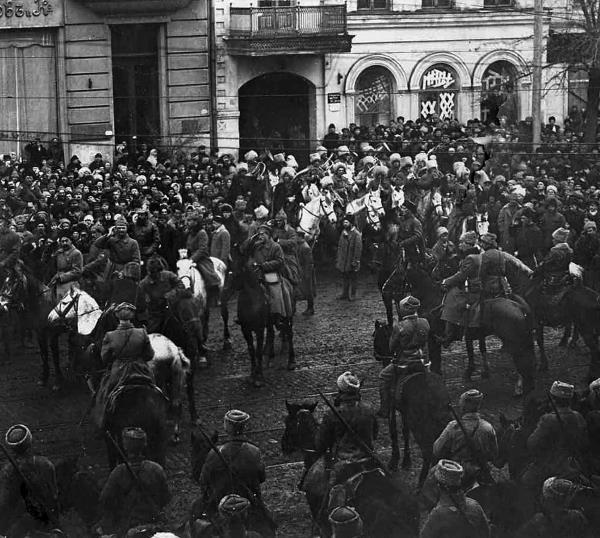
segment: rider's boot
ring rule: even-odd
[[[443,347],[448,348],[452,342],[456,340],[457,336],[457,326],[450,322],[446,321],[445,331],[441,342]]]
[[[352,278],[349,283],[349,289],[348,300],[353,302],[356,298],[356,279]]]

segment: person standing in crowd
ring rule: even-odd
[[[337,270],[342,274],[342,292],[338,299],[352,301],[356,299],[356,288],[362,252],[362,235],[355,226],[354,217],[351,215],[345,215],[342,222],[343,229],[338,242],[336,265]]]
[[[231,237],[229,232],[225,225],[225,219],[223,215],[217,215],[219,214],[213,216],[213,231],[211,239],[211,256],[219,259],[228,266],[229,266],[231,258]]]
[[[529,207],[525,207],[522,212],[520,218],[520,226],[518,227],[515,239],[515,253],[518,258],[530,268],[533,269],[543,260],[543,236],[541,231],[535,220],[535,211]]]
[[[297,289],[297,300],[307,300],[307,305],[306,309],[302,314],[306,316],[311,316],[315,314],[314,307],[314,301],[316,294],[316,278],[314,264],[313,253],[312,249],[308,244],[306,240],[305,233],[301,230],[297,230],[297,254],[300,279]]]

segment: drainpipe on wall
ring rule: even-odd
[[[207,0],[208,18],[208,30],[209,62],[209,81],[210,103],[210,143],[211,149],[217,147],[218,140],[217,133],[217,113],[218,109],[217,104],[217,57],[216,34],[216,29],[214,7],[214,0]]]

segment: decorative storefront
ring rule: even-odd
[[[424,118],[434,115],[438,116],[442,119],[451,119],[457,116],[458,101],[457,97],[460,87],[456,71],[451,67],[445,64],[435,64],[426,71],[421,80],[419,97],[420,107],[420,115]]]

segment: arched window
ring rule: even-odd
[[[358,125],[371,126],[379,124],[388,124],[392,118],[392,95],[394,91],[393,75],[386,68],[379,66],[372,66],[364,70],[360,75],[356,83],[355,114],[355,121]]]
[[[501,60],[493,63],[489,65],[482,76],[481,85],[481,120],[485,123],[499,123],[499,117],[505,117],[508,123],[513,123],[519,119],[518,95],[517,87],[517,69],[513,64],[507,61]]]
[[[443,64],[436,64],[427,69],[421,80],[420,87],[420,113],[422,117],[426,118],[432,115],[436,115],[442,119],[455,118],[457,110],[457,95],[460,88],[458,78],[455,70],[447,65]]]

